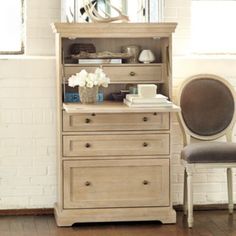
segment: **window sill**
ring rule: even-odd
[[[173,55],[174,59],[181,59],[198,60],[236,60],[236,54],[189,54],[187,55]]]
[[[18,55],[0,55],[0,60],[37,60],[41,59],[40,60],[44,59],[48,60],[50,59],[54,60],[57,58],[54,56],[34,56]]]

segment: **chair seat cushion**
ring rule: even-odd
[[[182,150],[181,154],[181,158],[189,163],[225,163],[236,162],[236,143],[232,143],[212,142],[206,142],[202,143],[196,143],[188,145]]]

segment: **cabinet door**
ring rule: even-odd
[[[146,156],[151,155],[169,155],[170,142],[169,141],[169,133],[159,134],[146,134],[141,133],[137,134],[125,134],[127,135],[119,134],[111,134],[81,135],[68,135],[63,136],[63,155],[66,157],[99,156],[109,156],[130,155],[134,156],[138,155],[142,155]]]
[[[64,208],[95,208],[118,207],[134,207],[157,206],[169,206],[169,159],[160,159],[158,160],[150,159],[148,160],[115,160],[93,161],[64,161]]]
[[[124,114],[126,113],[118,114],[94,114],[96,113],[90,114],[83,113],[75,114],[70,114],[64,111],[63,114],[63,131],[112,131],[116,130],[120,131],[125,130],[123,131],[134,130],[169,130],[169,113],[136,113]]]

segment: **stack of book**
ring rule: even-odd
[[[168,98],[165,96],[161,94],[157,94],[155,97],[151,98],[145,98],[141,97],[137,94],[127,94],[125,100],[124,98],[124,103],[130,107],[170,107],[172,106],[172,102],[168,101]]]
[[[81,64],[120,64],[122,63],[122,59],[118,58],[105,59],[93,58],[90,58],[86,59],[78,59],[78,63]]]

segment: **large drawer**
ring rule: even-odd
[[[148,160],[124,160],[84,161],[64,161],[64,208],[95,208],[118,207],[134,207],[157,206],[169,206],[169,159],[162,159],[158,160],[150,159]]]
[[[129,66],[126,65],[122,66],[123,65],[115,66],[104,66],[102,67],[107,76],[110,78],[112,83],[119,83],[123,82],[136,83],[146,83],[148,82],[159,83],[163,82],[164,78],[163,77],[163,64],[157,64],[153,65],[141,65],[133,66],[129,65]],[[64,74],[66,79],[70,76],[81,71],[83,69],[87,70],[89,72],[94,72],[94,70],[98,67],[94,66],[65,66],[64,69]]]
[[[96,156],[103,156],[136,155],[142,155],[146,156],[151,155],[169,155],[170,150],[169,149],[169,133],[165,134],[125,134],[127,135],[119,134],[114,135],[112,134],[82,135],[67,135],[63,136],[63,154],[65,157],[69,157]]]
[[[122,131],[131,130],[169,130],[169,113],[136,113],[124,114],[126,113],[118,114],[87,114],[83,113],[77,114],[70,114],[64,111],[63,114],[63,131],[109,131],[118,130]]]

